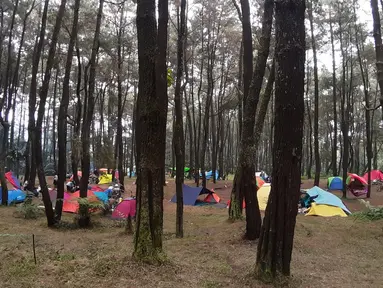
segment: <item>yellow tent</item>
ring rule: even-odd
[[[100,174],[99,181],[98,185],[99,184],[108,184],[112,182],[113,176],[112,174],[102,174],[101,176]]]
[[[327,205],[322,204],[318,205],[316,203],[312,202],[311,204],[311,208],[309,209],[308,213],[305,214],[305,216],[311,215],[312,216],[316,216],[329,217],[336,216],[347,217],[347,215],[341,208],[333,206]]]
[[[229,181],[233,181],[234,180],[234,176],[236,175],[233,174],[228,174],[227,177],[228,182]]]
[[[263,186],[259,188],[259,190],[255,193],[257,193],[257,197],[259,205],[259,209],[261,210],[265,210],[267,205],[268,200],[271,189],[271,186],[266,184],[263,185]]]

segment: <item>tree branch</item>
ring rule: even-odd
[[[236,2],[236,0],[232,0],[232,2],[236,9],[238,14],[239,19],[242,23],[242,14],[240,8]]]
[[[374,111],[380,108],[381,107],[383,106],[380,104],[378,106],[370,108],[371,107],[367,107],[364,103],[362,104],[365,109],[365,110],[370,111]]]

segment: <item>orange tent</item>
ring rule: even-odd
[[[76,191],[75,193],[71,194],[65,199],[67,197],[64,197],[63,210],[63,212],[73,213],[77,213],[78,212],[79,206],[78,200],[80,197],[80,191]],[[96,196],[95,196],[93,191],[89,190],[88,189],[88,194],[87,192],[89,202],[94,202],[99,201]]]
[[[217,194],[213,192],[214,193],[209,193],[204,199],[203,201],[209,203],[218,203],[220,202],[220,198]]]

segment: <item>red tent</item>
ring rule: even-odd
[[[374,170],[370,172],[371,176],[369,177],[371,177],[371,181],[383,181],[383,173],[379,170]],[[368,173],[366,173],[363,177],[367,182],[368,180]]]
[[[217,194],[213,192],[214,193],[211,193],[207,194],[207,195],[204,199],[203,201],[209,203],[218,203],[220,202],[220,198]]]
[[[63,212],[73,213],[77,213],[79,208],[78,198],[80,197],[80,191],[76,191],[74,194],[66,193],[68,195],[64,195]],[[88,189],[87,196],[88,200],[89,198],[89,202],[94,202],[99,201],[97,197],[95,195],[93,191],[89,190]]]

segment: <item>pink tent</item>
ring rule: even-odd
[[[374,170],[370,172],[371,176],[371,181],[383,181],[383,173],[379,170]],[[363,177],[367,182],[368,180],[368,173],[366,173]]]
[[[126,198],[128,199],[124,199],[120,204],[119,203],[113,212],[112,214],[112,218],[115,219],[121,219],[128,218],[130,215],[131,217],[135,216],[136,212],[136,199],[130,198]]]

